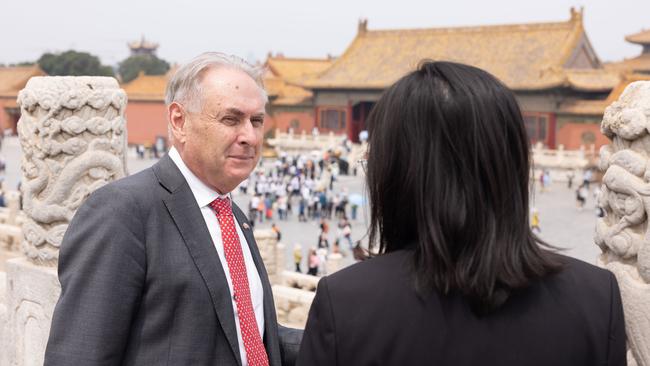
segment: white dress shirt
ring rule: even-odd
[[[220,227],[218,220],[214,212],[209,205],[214,200],[219,197],[226,198],[230,196],[230,192],[226,195],[221,195],[206,185],[197,177],[192,172],[183,161],[180,155],[176,149],[172,147],[168,154],[179,169],[187,182],[193,194],[200,209],[219,257],[222,266],[225,273],[231,296],[232,306],[234,313],[236,327],[240,353],[243,366],[247,366],[248,364],[241,333],[237,308],[235,300],[232,296],[233,290],[232,280],[230,276],[229,268],[225,256]],[[252,304],[258,328],[262,339],[264,338],[264,325],[263,292],[262,284],[245,237],[240,226],[236,224],[236,229],[242,249],[244,258],[251,295]]]

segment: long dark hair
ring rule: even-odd
[[[540,247],[545,245],[529,229],[529,185],[530,147],[519,107],[512,92],[492,75],[475,67],[449,62],[427,62],[420,63],[417,70],[405,76],[385,91],[368,117],[369,143],[367,170],[367,186],[370,199],[371,219],[369,233],[370,246],[379,245],[379,253],[386,253],[412,246],[414,250],[415,285],[420,293],[435,289],[445,294],[456,291],[467,297],[476,313],[488,313],[502,305],[514,289],[525,287],[533,280],[560,269],[560,263],[555,254]]]

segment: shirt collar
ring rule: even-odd
[[[178,151],[172,146],[168,153],[169,156],[179,169],[187,182],[196,200],[198,205],[202,208],[208,205],[217,198],[228,198],[230,202],[232,201],[229,193],[222,195],[211,188],[204,183],[189,169],[182,159]]]

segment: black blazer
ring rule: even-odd
[[[230,294],[224,271],[198,206],[187,182],[171,159],[166,156],[151,168],[108,185],[95,191],[81,207],[70,224],[62,242],[58,270],[63,291],[55,309],[44,365],[156,365],[241,365],[240,355]],[[297,354],[300,333],[290,332],[286,335],[278,326],[270,284],[251,229],[243,228],[263,286],[265,327],[263,339],[271,365],[280,366],[283,358]],[[241,226],[246,221],[244,214],[233,204],[234,215]]]
[[[477,317],[463,298],[457,295],[442,296],[435,293],[420,299],[412,288],[411,251],[397,251],[348,267],[321,280],[309,315],[297,365],[313,366],[324,365],[416,365],[467,366],[471,365],[568,366],[626,365],[624,320],[619,290],[615,278],[610,272],[574,259],[562,257],[566,267],[560,272],[533,283],[529,288],[515,292],[502,308],[489,316]]]

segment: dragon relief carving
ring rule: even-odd
[[[69,223],[78,208],[91,192],[109,182],[125,176],[125,161],[126,135],[124,113],[126,105],[126,95],[114,79],[101,77],[37,77],[30,80],[25,89],[19,93],[18,102],[21,107],[21,118],[18,125],[19,136],[23,152],[22,165],[23,178],[21,188],[23,195],[23,209],[27,217],[23,230],[25,238],[23,249],[30,259],[41,264],[55,264],[58,259],[58,248]]]

